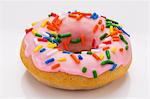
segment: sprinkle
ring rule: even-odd
[[[32,31],[34,29],[32,28],[28,28],[30,29],[25,29],[26,34]]]
[[[111,44],[111,43],[110,39],[109,41],[104,41],[103,43],[107,45],[107,44]]]
[[[119,51],[122,52],[123,52],[123,48],[120,48]]]
[[[112,71],[117,67],[117,64],[113,64],[112,68],[109,70]]]
[[[41,32],[42,35],[49,37],[49,34],[45,32]]]
[[[54,44],[50,42],[48,42],[48,48],[54,48],[58,45],[54,43]]]
[[[67,60],[65,59],[67,58],[61,57],[63,58],[59,58],[58,61],[62,62]]]
[[[107,33],[103,34],[100,38],[100,40],[102,40],[109,34]]]
[[[105,47],[103,47],[103,51],[107,50],[111,47],[107,46]]]
[[[94,70],[91,72],[93,73],[93,77],[96,78],[97,78],[97,72],[98,71]]]
[[[77,18],[77,16],[73,14],[72,14],[67,15],[71,18]]]
[[[55,49],[51,50],[51,51],[47,53],[47,56],[50,56],[59,51],[57,50],[59,49]]]
[[[38,33],[35,33],[35,36],[40,37],[42,37],[42,35]]]
[[[52,12],[51,13],[50,15],[54,17],[57,15],[58,14],[56,14]]]
[[[80,36],[82,47],[85,47],[85,36],[86,35],[82,34]]]
[[[125,46],[125,48],[127,51],[129,47],[127,46]]]
[[[123,30],[120,26],[118,26],[116,27],[120,30],[129,37],[131,36]]]
[[[38,38],[38,41],[47,42],[49,40],[42,38]]]
[[[105,52],[108,59],[110,59],[110,54],[109,50],[106,50]]]
[[[53,37],[51,36],[53,35],[48,32],[44,32],[50,36],[48,37]]]
[[[98,29],[98,25],[96,24],[93,29],[93,33],[95,33]]]
[[[85,16],[91,16],[93,14],[89,13],[79,13]]]
[[[110,26],[110,33],[113,32],[113,26]]]
[[[38,52],[43,46],[42,45],[38,45],[34,50],[34,52]]]
[[[65,50],[61,53],[71,54],[73,53]]]
[[[49,25],[46,27],[50,30],[55,31],[56,30],[54,26],[50,25]]]
[[[94,19],[94,20],[98,18],[99,17],[97,13],[96,15],[95,11],[91,16],[90,18]]]
[[[111,50],[112,53],[115,54],[117,50],[117,48],[116,47],[112,47]]]
[[[93,37],[92,44],[92,48],[94,48],[95,44],[95,39]]]
[[[52,39],[50,37],[44,36],[43,38],[49,41],[50,42],[52,42]]]
[[[70,55],[73,60],[78,64],[80,63],[80,60],[73,54]]]
[[[92,55],[92,52],[90,51],[88,51],[87,54]]]
[[[44,20],[41,25],[41,26],[43,29],[46,25],[48,21],[49,20]]]
[[[60,43],[62,42],[60,38],[56,37],[55,41],[56,40],[59,44]]]
[[[43,52],[47,49],[44,48],[43,47],[40,51],[41,54]]]
[[[100,16],[105,19],[107,18],[104,16]]]
[[[80,14],[82,15],[80,15],[75,19],[78,21],[82,19],[84,15]]]
[[[110,60],[104,60],[106,61],[102,61],[101,64],[102,65],[110,64],[114,64],[114,62]]]
[[[61,66],[60,65],[58,62],[57,64],[55,64],[52,66],[51,67],[52,70],[56,69]]]
[[[106,21],[111,21],[111,20],[107,18]]]
[[[49,64],[49,63],[54,61],[56,59],[53,58],[51,58],[47,60],[46,59],[45,64]]]
[[[102,20],[99,20],[98,24],[102,24]]]
[[[32,33],[35,34],[38,32],[34,29],[32,29]]]
[[[78,55],[78,59],[81,60],[83,60],[83,57],[80,55]]]
[[[38,23],[36,21],[32,23],[32,26],[34,26]]]
[[[104,24],[102,24],[101,27],[101,31],[104,31]]]
[[[52,37],[56,38],[56,35],[55,34],[51,34],[52,36]]]
[[[100,60],[103,60],[104,58],[104,54],[100,54],[99,58],[100,56]]]
[[[95,48],[97,49],[91,49],[91,52],[100,52],[102,50]]]
[[[119,34],[120,39],[126,44],[128,44],[128,43],[123,36],[124,35]]]
[[[76,43],[74,44],[79,43],[81,42],[80,38],[76,38],[78,39],[72,40],[71,39],[70,43]]]
[[[92,55],[96,60],[100,60],[100,59],[94,52]]]
[[[82,69],[82,73],[86,73],[87,69],[88,68],[84,67]]]
[[[57,24],[53,22],[52,24],[55,29],[59,31],[59,28]]]
[[[112,23],[119,24],[119,23],[113,20],[112,21],[111,19]]]
[[[67,33],[65,34],[58,34],[58,37],[63,38],[72,36],[71,35],[71,33]]]
[[[118,37],[114,37],[112,38],[114,42],[119,41],[120,41],[120,38]]]
[[[56,15],[52,22],[53,23],[58,22],[56,21],[60,18],[58,17],[60,16]]]

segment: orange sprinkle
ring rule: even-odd
[[[94,52],[92,55],[96,60],[100,60],[99,56],[97,56]]]
[[[58,22],[57,21],[59,17],[58,15],[53,19],[52,23]]]
[[[53,27],[57,28],[55,29],[59,31],[59,28],[56,23],[52,22]]]
[[[55,64],[50,68],[53,70],[61,66],[60,65],[59,63]]]
[[[93,14],[89,13],[79,13],[82,14],[85,16],[91,16]]]
[[[75,19],[78,21],[82,19],[83,17],[82,13],[81,15],[80,15]]]
[[[112,31],[114,32],[110,32],[110,34],[111,36],[119,34],[116,32],[118,31]]]
[[[119,51],[122,52],[123,52],[123,48],[120,48]]]
[[[53,25],[49,25],[46,27],[50,30],[55,31],[55,27],[51,26]]]
[[[73,14],[69,14],[68,16],[72,18],[77,18],[77,16]]]
[[[113,41],[119,41],[121,39],[119,38],[113,38]]]
[[[85,47],[85,36],[86,35],[82,34],[80,36],[82,47]]]
[[[80,12],[73,12],[70,14],[80,14]]]
[[[99,20],[98,24],[102,24],[102,20]]]
[[[104,24],[102,24],[101,27],[101,31],[104,31]]]
[[[73,54],[70,55],[73,60],[78,64],[80,63],[80,60]]]
[[[93,29],[93,33],[95,33],[97,31],[98,27],[98,25],[96,24]]]
[[[109,46],[105,46],[107,47],[103,47],[103,51],[104,51],[110,48]]]

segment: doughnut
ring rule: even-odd
[[[61,14],[57,14],[53,12],[48,14],[47,18],[37,21],[33,22],[31,26],[25,30],[26,33],[23,39],[20,52],[20,56],[23,63],[27,69],[28,72],[39,81],[49,86],[62,89],[73,90],[83,90],[92,89],[96,88],[101,87],[121,77],[126,73],[130,65],[132,60],[132,55],[131,46],[130,39],[129,41],[130,36],[124,29],[121,24],[116,21],[106,17],[107,16],[97,14],[96,12],[91,13],[87,12],[74,11],[72,12],[69,11]]]

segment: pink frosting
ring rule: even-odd
[[[24,40],[26,46],[25,51],[25,56],[28,58],[30,55],[32,58],[32,60],[36,68],[46,72],[64,72],[70,74],[84,76],[89,78],[93,78],[93,74],[92,71],[95,70],[96,70],[98,75],[100,75],[105,72],[110,70],[112,68],[112,64],[108,64],[103,66],[101,64],[102,61],[107,60],[107,58],[105,52],[106,51],[103,51],[101,47],[100,47],[96,49],[100,51],[95,52],[98,56],[103,53],[104,57],[104,59],[102,60],[97,60],[91,55],[90,55],[83,53],[81,55],[83,58],[83,60],[80,60],[80,64],[77,64],[70,56],[70,54],[65,54],[61,52],[63,51],[59,51],[49,56],[46,54],[54,50],[55,48],[53,49],[47,48],[47,42],[38,42],[38,44],[43,45],[46,50],[46,51],[42,53],[38,52],[33,52],[34,48],[38,45],[34,42],[34,38],[38,38],[34,36],[32,32],[27,33]],[[99,29],[95,32],[97,33],[92,33],[93,28],[100,18],[103,20],[103,24],[105,25],[105,19],[101,17],[95,20],[88,18],[83,18],[79,21],[77,21],[74,19],[67,16],[65,16],[60,27],[60,31],[56,31],[61,34],[70,32],[72,34],[71,39],[74,39],[79,38],[81,33],[84,33],[86,36],[86,46],[83,48],[81,44],[82,43],[75,44],[71,44],[71,42],[68,46],[70,52],[71,51],[76,52],[84,50],[90,50],[91,48],[91,43],[93,38],[95,38],[95,48],[97,45],[102,46],[116,47],[117,49],[116,53],[115,54],[110,51],[111,58],[110,59],[116,63],[118,65],[117,68],[120,66],[125,66],[130,62],[131,58],[131,45],[128,36],[122,34],[128,43],[129,49],[127,50],[123,49],[125,50],[122,52],[119,51],[119,48],[125,48],[126,45],[120,40],[119,42],[113,42],[111,37],[105,38],[105,39],[101,41],[99,38],[102,35],[107,32],[108,33],[110,32],[109,28],[105,28],[103,32]],[[36,24],[36,25],[32,27],[39,32],[38,33],[49,31],[46,27],[44,28],[41,27],[41,24],[45,19]],[[45,64],[45,61],[50,58],[54,58],[56,60],[55,61],[48,64]],[[51,67],[52,66],[57,63],[60,63],[60,67],[56,69],[52,70]],[[112,43],[108,45],[102,44],[102,41],[108,41],[106,40],[110,39],[112,42]],[[64,57],[67,59],[67,60],[63,62],[60,62],[56,59]],[[87,72],[85,73],[82,72],[82,68],[85,67],[87,68]],[[46,19],[50,21],[51,22],[54,18],[55,17],[51,17]],[[61,42],[58,46],[58,47],[63,48],[63,44]],[[62,42],[67,39],[65,38],[63,38],[62,41]],[[78,56],[78,54],[74,54],[76,55],[77,58]]]

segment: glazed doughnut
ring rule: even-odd
[[[75,12],[70,12],[59,15],[53,12],[49,14],[47,18],[39,21],[33,22],[31,27],[25,30],[26,34],[23,40],[20,53],[21,58],[24,64],[27,69],[36,79],[45,84],[54,87],[63,89],[74,90],[79,90],[92,89],[103,86],[109,83],[125,74],[129,67],[131,62],[132,58],[131,46],[129,38],[130,36],[117,21],[108,18],[102,15],[98,15],[97,13],[90,13],[74,11]]]

